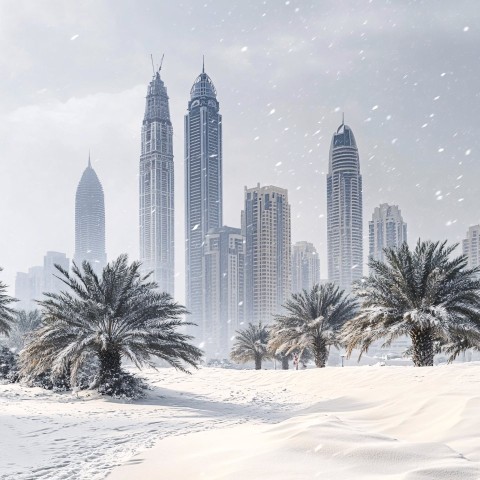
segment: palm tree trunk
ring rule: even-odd
[[[262,359],[261,355],[257,354],[255,354],[255,370],[261,370],[262,364]]]
[[[106,350],[101,350],[99,354],[100,366],[100,370],[99,374],[100,378],[100,386],[103,386],[107,384],[112,384],[121,372],[121,357],[120,353],[117,348],[112,346],[108,346]]]
[[[425,328],[423,329],[415,329],[411,331],[410,335],[412,342],[413,355],[412,358],[414,365],[418,367],[425,366],[433,366],[433,359],[434,355],[433,346],[433,340],[432,333],[430,328]]]
[[[282,369],[284,370],[288,370],[289,368],[289,360],[287,355],[283,355],[282,353],[281,364],[282,362]]]
[[[324,342],[320,340],[317,340],[314,345],[313,351],[314,355],[314,359],[316,367],[323,368],[326,366],[326,362],[328,358],[328,351],[326,346]]]

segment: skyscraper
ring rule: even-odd
[[[403,220],[400,210],[397,205],[390,205],[385,203],[375,208],[372,219],[369,223],[369,257],[380,261],[384,261],[384,254],[383,249],[388,248],[399,247],[402,243],[407,242],[407,225]]]
[[[202,326],[203,302],[203,248],[206,234],[212,229],[221,227],[222,223],[222,118],[219,112],[219,104],[214,84],[203,68],[202,72],[195,81],[190,92],[190,100],[188,104],[188,112],[185,117],[185,207],[186,211],[185,222],[186,260],[186,305],[191,314],[189,319]],[[198,337],[201,333],[197,330],[192,332]]]
[[[294,243],[292,255],[292,293],[298,293],[305,289],[308,291],[316,284],[320,284],[320,261],[319,256],[313,244],[305,241]]]
[[[265,323],[271,323],[274,314],[280,313],[282,306],[290,296],[291,288],[291,226],[290,209],[287,190],[273,186],[260,187],[259,183],[255,188],[245,189],[245,209],[242,213],[242,229],[246,239],[245,271],[246,283],[246,315],[247,321],[257,323],[261,321]]]
[[[43,293],[47,292],[52,293],[59,293],[66,288],[65,284],[57,277],[60,273],[55,267],[56,264],[60,265],[63,269],[68,271],[69,267],[69,260],[64,253],[48,251],[44,257],[44,262],[43,266],[38,266],[30,267],[27,273],[21,272],[17,272],[15,284],[15,296],[19,301],[16,305],[17,309],[31,310],[39,308],[35,301],[44,299]]]
[[[462,243],[463,251],[463,255],[466,255],[468,259],[468,268],[472,268],[476,267],[480,265],[480,225],[473,225],[475,226],[470,226],[465,238]]]
[[[60,273],[54,265],[60,265],[64,270],[68,271],[70,262],[65,253],[52,251],[48,251],[44,257],[44,292],[59,293],[67,287],[58,277]]]
[[[212,229],[207,233],[205,241],[203,262],[204,276],[204,305],[202,331],[205,342],[204,350],[209,358],[228,358],[234,334],[241,327],[244,320],[245,298],[244,266],[245,260],[245,240],[240,229],[224,226],[217,229]]]
[[[342,122],[332,139],[329,158],[329,168],[327,178],[327,231],[328,253],[328,276],[330,280],[349,292],[354,281],[361,279],[363,272],[362,197],[362,178],[360,172],[359,156],[355,138],[351,129]]]
[[[105,240],[105,216],[104,195],[102,186],[95,171],[91,166],[90,157],[89,158],[88,165],[84,172],[78,185],[76,193],[75,212],[75,248],[74,261],[79,267],[84,260],[89,261],[92,265],[97,273],[101,272],[106,263]]]
[[[161,78],[159,69],[154,74],[147,91],[145,112],[142,126],[139,186],[140,259],[144,273],[154,272],[152,279],[158,283],[160,290],[168,292],[173,296],[174,292],[174,172],[172,140],[173,134],[169,111],[169,100],[166,88]]]

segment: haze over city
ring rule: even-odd
[[[478,107],[478,14],[475,2],[346,2],[189,2],[175,3],[81,2],[67,6],[60,2],[10,2],[0,4],[2,58],[0,64],[2,90],[0,132],[1,223],[4,232],[1,238],[3,277],[13,294],[15,273],[41,263],[46,250],[62,251],[73,257],[75,191],[91,151],[92,163],[104,187],[106,211],[106,249],[109,260],[124,252],[138,259],[138,170],[141,128],[147,87],[152,77],[151,52],[157,67],[163,52],[162,78],[167,86],[174,134],[176,258],[176,299],[184,301],[184,172],[183,121],[191,86],[200,71],[205,54],[205,67],[216,86],[223,122],[224,225],[239,226],[245,186],[271,184],[288,189],[292,212],[292,241],[306,240],[315,244],[321,256],[321,278],[327,278],[326,245],[326,176],[331,136],[341,122],[342,111],[356,135],[363,181],[364,257],[367,253],[367,222],[381,201],[399,205],[408,227],[410,244],[418,238],[461,241],[470,225],[480,222],[476,201],[479,142],[475,124]]]

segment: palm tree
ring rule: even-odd
[[[82,263],[83,272],[74,262],[73,275],[56,265],[68,290],[58,294],[46,293],[47,299],[38,303],[43,309],[44,323],[36,333],[35,337],[23,350],[21,356],[21,375],[32,378],[51,369],[52,375],[70,374],[74,386],[77,373],[92,356],[99,362],[99,387],[110,385],[121,376],[121,363],[123,358],[127,358],[140,368],[144,365],[154,366],[152,362],[153,356],[162,359],[181,371],[188,372],[184,364],[195,367],[203,352],[189,343],[192,337],[178,332],[177,328],[191,324],[180,319],[186,312],[184,307],[174,302],[168,294],[158,292],[156,283],[148,281],[149,275],[143,276],[139,273],[140,263],[135,261],[129,266],[127,255],[122,255],[104,268],[102,276],[98,278],[89,262]]]
[[[384,339],[384,346],[389,346],[393,340],[405,335],[410,337],[412,342],[412,358],[415,366],[433,366],[434,347],[437,342],[450,350],[452,360],[463,349],[478,342],[480,330],[480,282],[477,278],[480,268],[468,269],[466,256],[460,256],[450,260],[450,256],[457,245],[447,246],[445,242],[423,242],[419,240],[413,252],[406,243],[397,249],[385,249],[385,262],[373,260],[369,262],[370,274],[356,290],[356,294],[362,301],[360,313],[345,325],[342,335],[349,356],[354,348],[360,348],[360,355],[367,351],[373,341]]]
[[[282,315],[276,315],[271,331],[270,349],[279,353],[289,354],[295,351],[303,352],[306,348],[313,353],[315,363],[317,367],[325,367],[331,345],[338,345],[337,334],[344,323],[354,315],[356,307],[355,300],[345,295],[343,290],[331,283],[320,286],[316,285],[309,291],[304,290],[300,293],[293,295],[284,306],[286,313]]]
[[[232,348],[230,356],[233,361],[240,363],[245,363],[249,361],[255,361],[255,370],[260,370],[262,365],[262,361],[271,358],[271,356],[267,349],[268,337],[268,331],[265,326],[260,323],[256,325],[249,323],[248,328],[236,332],[237,335]]]
[[[8,335],[11,329],[12,323],[14,320],[14,310],[7,305],[17,300],[11,297],[6,294],[7,285],[0,281],[0,333]],[[0,272],[3,270],[0,266]]]
[[[9,346],[19,351],[24,347],[27,339],[32,333],[35,330],[39,327],[42,321],[42,318],[39,310],[36,309],[31,311],[21,310],[15,312],[15,323],[10,333],[8,341]]]

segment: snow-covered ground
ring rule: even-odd
[[[427,368],[397,367],[391,366],[330,368],[299,371],[200,369],[189,376],[167,368],[142,373],[153,388],[145,400],[128,403],[109,400],[94,393],[60,394],[14,385],[0,385],[0,403],[2,418],[0,424],[0,478],[5,479],[135,479],[306,479],[480,479],[480,363],[471,363]]]

